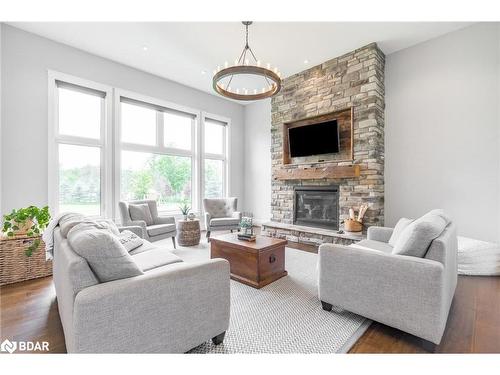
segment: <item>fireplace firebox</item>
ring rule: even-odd
[[[339,185],[330,185],[328,186],[299,186],[294,188],[294,201],[293,222],[294,224],[335,230],[339,229]]]

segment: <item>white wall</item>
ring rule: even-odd
[[[245,210],[252,212],[254,216],[254,221],[258,224],[270,220],[271,200],[271,99],[250,104],[245,107],[244,119],[245,129],[244,135],[245,139]]]
[[[31,204],[42,205],[47,203],[47,114],[48,108],[47,69],[54,70],[183,105],[231,118],[231,133],[230,147],[231,161],[230,182],[231,194],[239,197],[241,204],[244,204],[244,192],[243,125],[244,110],[243,106],[120,64],[20,30],[7,25],[2,25],[2,109],[2,130],[1,147],[2,151],[1,202],[2,212]]]
[[[477,24],[389,55],[386,61],[386,74],[385,185],[385,224],[391,226],[401,217],[416,217],[433,208],[444,208],[457,223],[460,235],[487,240],[498,241],[500,224],[499,210],[500,204],[499,79],[499,33],[497,24]]]

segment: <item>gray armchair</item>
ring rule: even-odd
[[[127,202],[121,201],[119,204],[122,226],[139,226],[142,230],[142,235],[141,237],[150,241],[156,241],[171,237],[175,249],[176,247],[175,237],[177,233],[175,219],[173,216],[158,216],[157,204],[155,200],[136,200]],[[141,204],[147,204],[153,221],[148,225],[145,220],[133,219],[130,212],[130,205],[138,205]]]
[[[207,240],[210,241],[210,235],[212,231],[223,230],[231,230],[231,232],[235,229],[239,231],[239,224],[241,220],[241,212],[237,211],[237,198],[233,197],[231,198],[207,198],[203,199],[203,203],[205,214],[205,222],[207,233]]]
[[[394,229],[383,227],[369,227],[368,232],[368,239],[353,245],[347,246],[324,244],[319,247],[319,296],[324,310],[330,311],[333,305],[425,339],[424,346],[432,351],[435,344],[439,344],[444,332],[450,307],[457,282],[457,238],[455,224],[449,223],[441,234],[432,241],[426,253],[422,258],[404,255],[392,254],[393,247],[388,243]]]

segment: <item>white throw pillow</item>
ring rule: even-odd
[[[143,274],[142,270],[137,266],[132,257],[120,242],[117,236],[111,233],[108,228],[99,228],[99,224],[85,223],[81,223],[72,228],[68,234],[68,241],[72,248],[77,254],[86,259],[90,267],[98,278],[100,282],[104,282],[137,276]]]
[[[401,218],[398,222],[394,228],[391,236],[388,242],[390,245],[394,247],[397,241],[401,234],[407,226],[413,222],[413,219],[403,218]]]
[[[137,248],[143,244],[144,242],[145,241],[134,233],[128,230],[124,230],[123,232],[118,235],[120,243],[124,246],[127,251],[129,252]]]
[[[442,233],[446,226],[446,220],[437,215],[425,215],[411,223],[404,229],[396,242],[392,253],[394,254],[420,257],[420,258],[424,257],[432,241]]]
[[[153,225],[154,223],[150,210],[149,206],[146,202],[142,204],[130,204],[129,206],[129,210],[130,216],[133,221],[140,220],[145,221],[147,226]]]

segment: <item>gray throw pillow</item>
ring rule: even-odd
[[[403,231],[407,226],[413,222],[413,219],[403,218],[401,218],[398,222],[394,228],[391,236],[388,242],[390,245],[394,247],[398,239]]]
[[[128,252],[129,252],[141,246],[144,242],[144,240],[132,232],[128,230],[124,230],[124,231],[120,233],[118,237],[120,242],[125,248]]]
[[[94,226],[90,223],[81,223],[72,228],[68,234],[68,241],[70,245],[75,252],[86,260],[100,282],[104,282],[137,276],[143,274],[142,270],[138,267],[131,256],[116,236],[107,229],[101,229]]]
[[[130,216],[133,221],[140,220],[145,221],[147,226],[153,225],[154,223],[149,207],[150,206],[146,203],[142,203],[144,204],[130,204],[129,206],[129,210]]]
[[[411,223],[404,229],[396,242],[392,253],[394,254],[420,257],[420,258],[424,257],[432,241],[442,233],[446,226],[446,221],[441,216],[435,215],[425,215]]]
[[[85,220],[85,216],[81,214],[77,213],[68,212],[63,215],[59,220],[58,225],[59,225],[61,234],[63,238],[67,238],[67,236],[70,230],[75,226]]]

